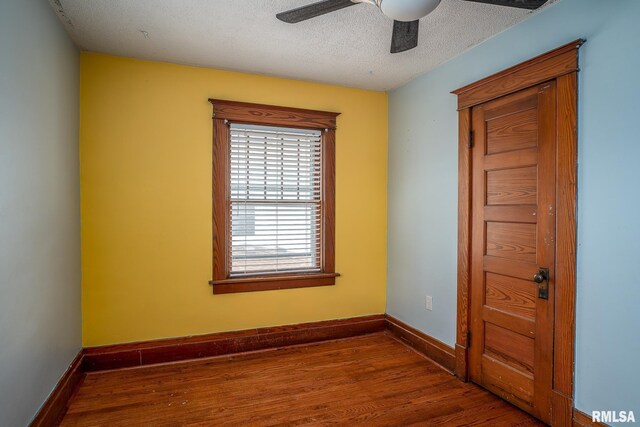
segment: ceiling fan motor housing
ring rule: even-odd
[[[439,4],[441,0],[377,0],[378,6],[385,15],[392,19],[405,22],[417,20],[431,13]]]

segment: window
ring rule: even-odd
[[[235,277],[257,274],[274,274],[286,272],[320,272],[321,192],[321,131],[314,130],[248,125],[231,123],[230,128],[230,276]]]
[[[211,282],[214,293],[226,293],[328,285],[335,285],[334,246],[335,125],[337,113],[303,110],[228,101],[210,100],[214,108],[213,176],[213,278]]]

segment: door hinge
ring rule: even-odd
[[[467,340],[466,347],[469,348],[471,347],[471,333],[469,330],[467,333],[466,342]]]
[[[473,131],[470,130],[469,132],[468,141],[468,147],[469,149],[473,148],[474,142],[474,135]]]

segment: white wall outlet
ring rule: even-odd
[[[430,296],[426,296],[425,305],[426,310],[432,310],[432,297]]]

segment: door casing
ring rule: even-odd
[[[576,271],[577,123],[577,92],[578,50],[585,40],[579,39],[558,48],[454,91],[452,93],[458,96],[459,157],[458,168],[458,218],[457,325],[455,353],[456,357],[456,375],[464,381],[469,381],[468,356],[470,337],[471,233],[471,149],[474,140],[471,131],[471,107],[549,81],[555,81],[557,93],[556,203],[556,240],[555,283],[553,379],[551,425],[564,426],[572,424],[573,403]]]

